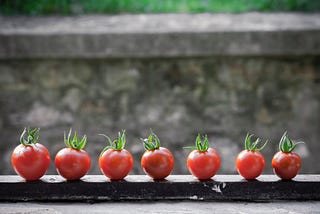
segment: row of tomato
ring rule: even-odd
[[[20,138],[21,144],[14,149],[11,159],[12,165],[17,174],[27,180],[36,180],[42,177],[46,172],[50,164],[50,155],[46,147],[38,143],[39,139],[39,127],[32,130],[28,128],[23,131]],[[72,129],[68,134],[64,134],[64,140],[66,147],[60,150],[55,157],[54,162],[57,172],[63,177],[68,180],[76,180],[86,175],[89,170],[91,164],[91,160],[89,154],[84,149],[87,139],[85,135],[80,139],[76,133],[72,136]],[[125,150],[126,138],[125,131],[121,131],[116,139],[112,140],[106,135],[102,134],[107,140],[109,144],[102,151],[99,157],[99,166],[103,174],[112,180],[117,180],[125,178],[133,167],[133,158],[129,151]],[[160,141],[156,134],[151,131],[150,135],[145,139],[141,139],[146,150],[141,159],[141,166],[145,173],[154,179],[162,179],[168,176],[172,172],[174,165],[174,158],[171,152],[166,148],[160,146]],[[219,152],[209,146],[208,137],[198,135],[194,146],[184,147],[192,150],[187,159],[187,166],[191,174],[200,180],[205,179],[209,179],[215,175],[220,167],[220,157]],[[246,179],[254,179],[261,174],[265,166],[265,160],[260,151],[266,146],[267,142],[259,147],[261,142],[259,138],[252,142],[253,135],[246,134],[245,143],[245,150],[239,153],[236,159],[236,166],[238,173]],[[272,165],[274,173],[282,179],[291,179],[296,176],[301,167],[301,159],[299,155],[293,151],[299,142],[294,144],[285,132],[279,142],[279,147],[280,151],[275,154],[272,160]]]

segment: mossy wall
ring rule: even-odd
[[[247,132],[254,133],[264,140],[270,140],[263,153],[267,159],[265,173],[272,173],[270,163],[272,156],[278,149],[278,141],[285,130],[295,140],[303,140],[306,144],[299,145],[296,150],[303,158],[302,173],[320,173],[319,161],[320,137],[320,58],[315,56],[305,57],[219,57],[197,58],[145,59],[102,59],[98,60],[78,59],[0,60],[0,159],[2,163],[0,167],[0,174],[14,174],[10,161],[11,152],[18,143],[20,134],[25,126],[40,127],[40,142],[49,148],[53,160],[58,150],[64,147],[63,133],[71,127],[80,134],[87,134],[88,138],[87,150],[93,159],[90,174],[100,174],[97,161],[100,152],[107,142],[98,133],[104,133],[116,138],[118,130],[127,129],[127,149],[132,152],[135,162],[132,174],[143,174],[139,160],[144,150],[140,138],[148,135],[150,128],[156,132],[163,146],[170,148],[175,156],[175,174],[188,174],[185,163],[188,152],[181,147],[194,144],[197,133],[207,133],[211,144],[220,152],[222,160],[221,168],[218,173],[235,173],[234,163],[236,156],[243,148],[243,142]],[[56,174],[52,163],[48,174]]]

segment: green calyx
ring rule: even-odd
[[[249,151],[261,151],[266,145],[268,141],[267,141],[259,148],[258,149],[258,145],[261,141],[258,137],[252,144],[251,142],[251,138],[255,135],[251,134],[250,136],[249,132],[246,136],[245,141],[245,149]]]
[[[83,136],[81,140],[78,137],[76,131],[75,134],[71,138],[72,130],[71,128],[70,130],[67,137],[65,132],[64,135],[64,142],[67,147],[78,150],[83,149],[85,147],[87,139],[86,135]]]
[[[197,150],[201,152],[206,152],[209,148],[209,144],[207,135],[205,135],[201,137],[199,133],[198,135],[195,142],[195,146],[191,146],[185,147],[183,148],[188,149]]]
[[[281,138],[279,144],[279,150],[286,153],[290,153],[291,152],[295,149],[298,144],[304,143],[305,142],[301,142],[293,143],[292,141],[289,137],[286,131]]]
[[[142,142],[143,141],[145,149],[149,151],[153,151],[154,150],[159,149],[160,145],[160,141],[156,134],[151,130],[151,132],[149,136],[147,137],[149,138],[143,139],[141,138]]]
[[[40,128],[36,128],[32,130],[29,129],[31,128],[25,128],[20,137],[20,143],[25,146],[29,146],[34,145],[39,141],[39,134]],[[27,132],[27,137],[25,140],[24,136]]]
[[[104,134],[99,134],[107,139],[110,145],[105,147],[101,153],[101,155],[106,151],[109,149],[117,150],[119,151],[123,149],[124,149],[126,142],[125,130],[122,130],[122,133],[119,132],[118,135],[118,137],[112,141],[110,137]]]

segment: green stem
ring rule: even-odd
[[[142,141],[144,145],[144,148],[149,151],[153,151],[154,150],[159,149],[160,145],[160,140],[155,133],[151,130],[151,132],[149,136],[147,137],[149,138],[143,139],[141,138]]]
[[[251,138],[255,135],[247,133],[245,140],[245,149],[249,151],[260,151],[264,149],[268,142],[267,140],[261,147],[258,147],[258,145],[259,145],[261,141],[260,138],[257,138],[252,144],[251,142]]]
[[[184,147],[182,148],[188,149],[197,150],[201,152],[206,152],[209,148],[209,143],[207,135],[201,137],[201,136],[202,135],[198,134],[195,142],[195,146],[190,146]]]
[[[287,133],[288,132],[284,132],[284,133],[281,138],[279,144],[279,150],[283,152],[288,153],[293,152],[297,145],[300,144],[304,143],[305,142],[301,142],[293,143],[293,142],[289,137]]]
[[[40,128],[36,128],[32,130],[29,128],[24,128],[24,130],[21,135],[20,138],[20,143],[25,146],[29,146],[37,144],[39,140],[39,136]],[[25,139],[24,137],[26,133],[27,135],[27,136]]]
[[[66,146],[73,149],[80,150],[84,148],[86,144],[87,140],[87,138],[85,134],[80,141],[77,134],[76,131],[72,138],[71,137],[72,133],[72,129],[70,129],[67,137],[65,133],[64,134],[64,142]]]

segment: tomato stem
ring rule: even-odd
[[[207,135],[205,135],[201,137],[201,136],[202,135],[198,134],[195,142],[195,146],[190,146],[184,147],[182,148],[188,149],[197,150],[201,152],[206,152],[209,148],[209,143]]]
[[[118,150],[118,151],[123,150],[126,144],[126,139],[125,130],[122,130],[122,134],[121,132],[118,132],[118,137],[112,141],[110,137],[104,134],[98,134],[104,137],[108,140],[109,144],[109,146],[106,146],[102,151],[100,155],[100,156],[106,151],[109,149]]]
[[[72,139],[71,137],[72,131],[72,129],[70,129],[67,137],[65,131],[64,134],[64,142],[67,147],[78,150],[83,149],[85,147],[87,140],[87,139],[86,135],[83,136],[81,140],[78,138],[76,131],[74,134]]]
[[[287,133],[287,130],[282,136],[279,143],[279,150],[283,152],[288,153],[292,152],[296,147],[299,143],[300,144],[305,142],[301,142],[293,143],[292,141],[289,137]]]
[[[160,145],[160,140],[155,133],[151,130],[149,131],[151,132],[147,139],[145,139],[141,138],[141,139],[144,144],[145,149],[149,151],[153,151],[154,150],[159,149]]]
[[[24,128],[24,130],[21,135],[20,138],[20,143],[25,146],[29,146],[34,145],[39,141],[39,136],[40,128],[36,128],[32,130],[28,127],[29,128]],[[27,132],[27,137],[25,140],[24,136]]]
[[[252,144],[251,142],[251,138],[255,135],[247,133],[245,140],[245,149],[249,151],[260,151],[264,149],[268,142],[268,140],[259,148],[258,149],[258,145],[261,141],[260,138],[257,138]]]

